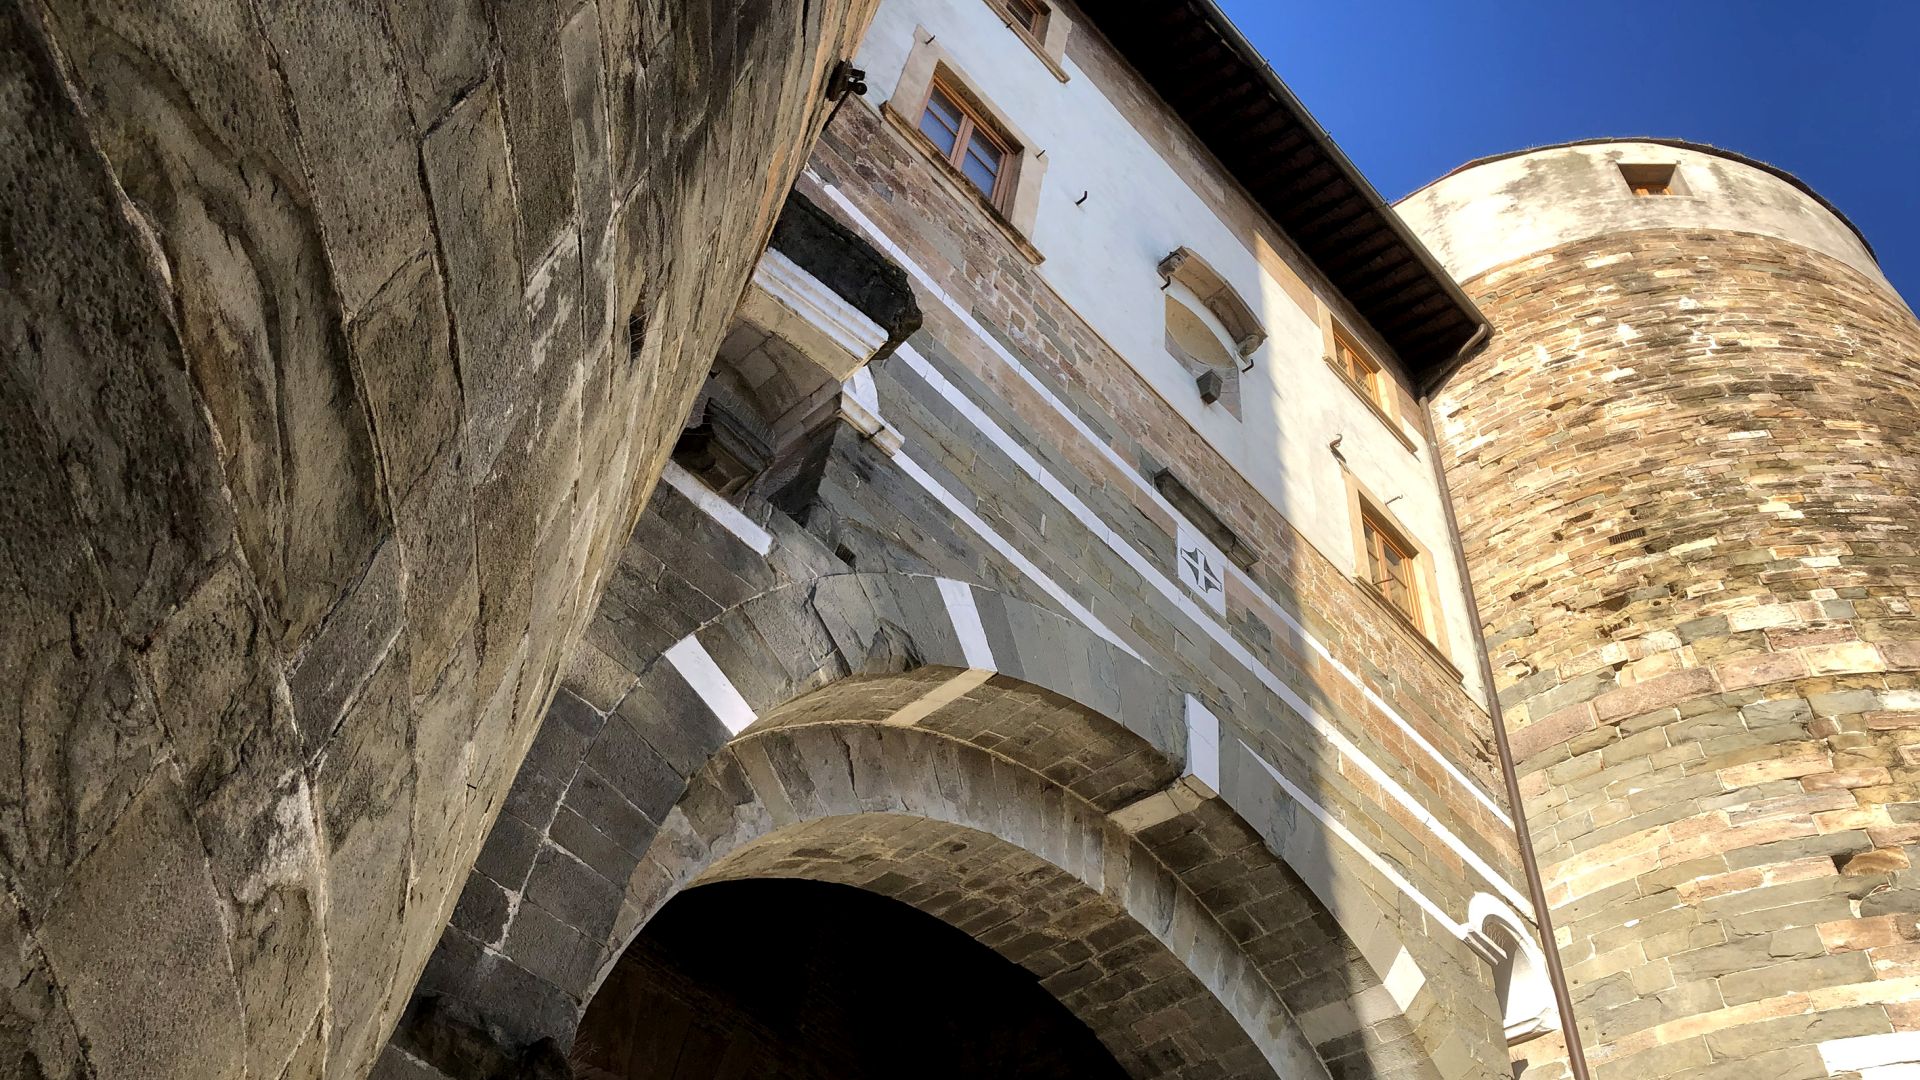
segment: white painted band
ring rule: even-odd
[[[707,652],[696,636],[689,634],[662,654],[715,715],[731,734],[738,734],[757,720],[757,714]]]
[[[1095,633],[1137,659],[1139,654],[1084,606],[981,518],[969,507],[940,483],[908,455],[902,452],[893,459],[907,475],[926,490],[949,511],[1071,615]]]
[[[980,670],[996,670],[993,654],[982,623],[971,586],[966,583],[946,578],[936,578],[937,584],[968,668]]]
[[[695,504],[696,507],[763,557],[769,554],[775,540],[772,534],[749,518],[736,507],[676,462],[669,460],[661,475],[663,480]]]
[[[1244,741],[1240,741],[1241,746],[1292,799],[1398,889],[1457,937],[1465,941],[1469,928],[1457,921],[1377,854],[1354,833]],[[1316,894],[1332,910],[1338,910],[1338,897],[1315,890]],[[1309,878],[1307,882],[1311,889],[1317,884]]]
[[[900,727],[912,726],[962,697],[990,679],[996,672],[983,669],[969,669],[956,675],[899,709],[881,722],[886,725]]]

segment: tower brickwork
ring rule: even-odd
[[[1790,176],[1704,147],[1621,142],[1557,147],[1473,164],[1410,197],[1400,208],[1494,325],[1489,343],[1451,376],[1433,400],[1438,435],[1561,948],[1595,1077],[1765,1076],[1848,1076],[1910,1061],[1920,1022],[1920,873],[1910,868],[1920,831],[1920,583],[1920,328],[1844,218]]]

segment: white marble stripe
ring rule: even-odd
[[[1308,794],[1297,786],[1242,739],[1239,744],[1267,773],[1283,791],[1401,892],[1457,937],[1466,940],[1468,927],[1452,918],[1445,910],[1423,893]],[[1315,891],[1329,908],[1337,911],[1339,897]],[[1315,883],[1309,878],[1308,883],[1311,888]]]
[[[769,554],[775,541],[773,535],[749,518],[730,502],[676,462],[669,460],[661,475],[662,479],[694,504],[699,509],[762,556]]]
[[[1083,605],[1072,596],[908,455],[902,452],[893,459],[907,475],[931,494],[951,513],[1004,557],[1070,614],[1100,636],[1137,659],[1139,654]]]
[[[904,452],[893,458],[903,470],[1031,580],[1091,630],[1138,658],[1137,654],[1082,605],[1072,599],[1054,581],[990,527]],[[1342,840],[1395,887],[1464,941],[1468,929],[1450,916],[1380,856],[1373,852],[1347,827],[1244,742],[1239,743],[1295,802]],[[1505,884],[1496,875],[1488,878],[1497,889]],[[1332,905],[1337,898],[1327,895],[1321,898]]]
[[[1186,771],[1217,794],[1221,789],[1219,750],[1220,726],[1218,719],[1196,696],[1189,694],[1185,696],[1185,718],[1188,736]]]
[[[1829,1040],[1817,1045],[1822,1061],[1831,1075],[1897,1065],[1920,1064],[1920,1031],[1902,1031]]]
[[[664,653],[665,657],[732,735],[738,734],[757,720],[757,714],[707,652],[696,636],[691,634],[682,639]]]
[[[959,640],[967,668],[979,670],[996,670],[994,659],[974,597],[972,588],[968,583],[946,578],[936,578],[938,587],[954,630]]]
[[[905,268],[958,319],[972,331],[981,344],[1003,363],[1115,468],[1170,517],[1181,521],[1182,515],[1147,480],[1019,360],[995,340],[960,303],[951,296],[836,187],[810,171],[808,175],[819,184],[826,195],[853,218],[863,231]],[[1418,747],[1509,829],[1513,827],[1512,817],[1485,790],[1408,723],[1402,715],[1365,684],[1358,674],[1341,662],[1289,612],[1267,594],[1241,567],[1228,565],[1228,574],[1313,650],[1323,662],[1360,690],[1366,700],[1397,726],[1408,740]],[[952,402],[959,395],[949,386],[941,395]]]
[[[971,668],[955,675],[920,697],[897,710],[881,722],[886,725],[900,727],[912,726],[962,697],[987,681],[996,673],[992,670]]]
[[[1253,655],[1227,628],[1213,618],[1176,582],[1166,576],[1144,553],[1105,524],[1076,494],[1037,461],[975,403],[951,385],[937,369],[908,345],[901,345],[896,354],[921,378],[1037,483],[1175,607],[1300,716],[1315,733],[1333,745],[1410,815],[1420,822],[1507,899],[1523,910],[1531,909],[1518,891],[1498,872],[1330,720],[1310,704],[1292,686]],[[1467,790],[1478,793],[1478,788],[1467,783]]]

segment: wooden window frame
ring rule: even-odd
[[[947,73],[936,71],[913,117],[913,129],[939,157],[957,172],[970,190],[980,195],[997,210],[1002,209],[1005,196],[1013,187],[1012,175],[1018,166],[1021,148],[999,129],[999,125]],[[966,173],[964,166],[965,156],[975,133],[981,134],[1002,153],[992,191],[983,193]],[[950,153],[943,151],[921,127],[936,93],[951,102],[960,116],[960,129],[956,132],[954,148]]]
[[[1418,454],[1415,442],[1404,427],[1401,400],[1405,392],[1392,372],[1333,314],[1323,309],[1322,317],[1324,360],[1328,366],[1407,451]],[[1356,375],[1341,354],[1343,348],[1359,358],[1368,370],[1362,375]]]
[[[1366,554],[1365,572],[1367,584],[1391,607],[1405,618],[1407,622],[1425,632],[1425,603],[1421,564],[1422,552],[1384,515],[1363,501],[1360,513],[1360,543]],[[1398,557],[1405,576],[1377,577],[1381,573],[1390,574],[1386,556],[1389,549]],[[1399,604],[1385,587],[1388,580],[1396,581],[1405,596],[1406,605]]]
[[[1354,563],[1352,584],[1406,631],[1413,641],[1456,679],[1465,679],[1454,660],[1445,613],[1446,605],[1433,554],[1344,464],[1341,470],[1346,489]],[[1392,543],[1405,560],[1411,611],[1402,608],[1374,583],[1373,557],[1367,532],[1371,531]]]
[[[1335,369],[1357,388],[1367,400],[1383,413],[1388,409],[1388,400],[1382,385],[1386,375],[1382,364],[1335,319],[1332,328],[1335,354],[1333,358]],[[1343,351],[1358,359],[1366,370],[1362,373],[1355,373],[1352,365]]]
[[[1009,20],[1009,25],[1031,38],[1034,43],[1044,42],[1048,23],[1053,14],[1051,6],[1038,0],[991,0],[994,4]],[[1017,5],[1031,9],[1034,13],[1034,21],[1030,23],[1021,22],[1014,9]]]
[[[1012,117],[997,109],[991,100],[971,90],[975,83],[944,46],[948,38],[916,27],[913,44],[902,67],[893,96],[877,108],[883,120],[902,141],[898,146],[903,152],[927,155],[933,180],[990,227],[1000,232],[1015,251],[1031,265],[1040,265],[1046,258],[1030,241],[1038,213],[1041,189],[1048,165],[1046,157]],[[989,123],[989,129],[1010,145],[1015,158],[1004,172],[997,205],[961,174],[919,126],[936,77],[952,93],[957,92]],[[1049,30],[1052,35],[1065,35],[1071,23],[1061,16]]]

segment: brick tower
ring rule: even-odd
[[[1595,1077],[1906,1076],[1920,1057],[1920,871],[1909,869],[1920,827],[1920,435],[1920,325],[1879,271],[1869,246],[1835,209],[1791,175],[1713,148],[1668,142],[1610,141],[1545,148],[1472,163],[1410,197],[1399,208],[1491,320],[1493,337],[1435,392],[1434,415],[1544,879]]]

